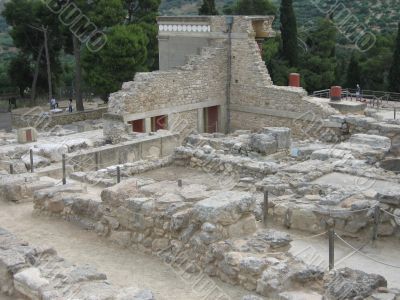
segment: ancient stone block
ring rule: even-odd
[[[255,198],[250,193],[244,192],[238,192],[228,191],[226,192],[220,192],[209,198],[200,201],[195,204],[193,208],[193,220],[202,223],[206,222],[215,223],[219,223],[223,225],[229,225],[238,221],[242,215],[252,210],[255,205]]]

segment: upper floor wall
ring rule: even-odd
[[[221,46],[228,39],[228,28],[232,23],[231,38],[248,38],[249,35],[257,39],[264,39],[274,35],[272,28],[273,16],[187,16],[183,17],[167,16],[163,16],[157,18],[159,32],[158,36],[159,44],[159,60],[160,70],[167,70],[184,65],[187,61],[187,57],[191,55],[198,55],[203,47],[216,46]]]

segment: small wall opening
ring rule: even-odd
[[[151,131],[155,132],[156,131],[162,129],[168,129],[168,116],[166,115],[162,115],[160,116],[152,117],[151,120]]]
[[[131,124],[133,133],[134,132],[143,133],[145,132],[145,123],[144,119],[141,119],[137,120],[130,121],[127,123]]]
[[[204,127],[205,125],[204,131],[207,133],[213,133],[218,132],[219,126],[219,106],[214,106],[210,107],[204,108]]]

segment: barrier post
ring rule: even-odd
[[[375,241],[377,240],[378,236],[378,229],[380,218],[380,209],[379,205],[376,205],[374,209],[374,220],[373,233],[372,240]]]
[[[66,183],[66,155],[64,154],[62,154],[62,182],[64,186]]]
[[[263,211],[263,222],[264,226],[267,226],[268,212],[269,201],[269,197],[268,190],[266,189],[264,189],[264,194]]]
[[[331,228],[330,226],[328,233],[329,231],[329,270],[335,269],[334,268],[334,245],[335,233],[333,225]]]
[[[120,170],[120,166],[117,166],[117,183],[120,183],[121,179]]]
[[[31,173],[35,172],[34,171],[33,162],[33,151],[34,150],[30,149],[30,161]]]

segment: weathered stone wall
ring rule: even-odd
[[[0,298],[2,293],[12,297],[12,299],[27,299],[31,300],[44,299],[108,299],[112,300],[123,299],[154,299],[152,292],[149,290],[138,290],[134,288],[125,288],[115,287],[107,281],[107,277],[104,273],[100,273],[94,266],[88,265],[81,266],[73,264],[58,256],[56,251],[52,248],[46,247],[32,246],[0,227]]]
[[[62,125],[69,124],[74,122],[100,119],[104,116],[102,115],[107,112],[107,108],[105,107],[81,112],[77,112],[58,114],[52,114],[45,116],[39,115],[34,112],[31,114],[12,114],[12,124],[13,128],[20,128],[32,126],[38,129],[51,128],[57,125]]]
[[[255,130],[265,126],[277,126],[288,127],[292,129],[295,136],[299,135],[298,125],[294,124],[293,120],[304,120],[314,121],[319,118],[324,118],[337,111],[328,106],[327,101],[319,99],[307,97],[306,91],[302,88],[274,86],[260,53],[259,47],[252,36],[254,33],[250,32],[247,39],[232,39],[232,68],[231,101],[230,105],[232,130],[243,128]]]
[[[60,190],[49,189],[38,192],[35,196],[35,211],[41,213],[61,216],[69,221],[76,222],[124,247],[132,247],[158,256],[182,271],[192,273],[203,270],[207,275],[220,277],[223,281],[233,284],[237,284],[266,296],[274,296],[294,285],[304,276],[315,281],[322,281],[323,270],[310,270],[301,262],[296,260],[287,252],[291,239],[289,235],[281,232],[269,230],[257,230],[255,218],[251,211],[255,208],[256,199],[251,193],[238,191],[222,191],[210,190],[205,186],[197,184],[189,184],[179,187],[174,181],[151,182],[138,178],[132,178],[102,191],[100,202],[87,195],[81,194],[69,194]],[[221,290],[215,290],[217,298],[225,299]],[[274,280],[274,285],[270,286],[270,280]],[[288,272],[290,263],[292,272]],[[305,289],[313,287],[306,285]],[[302,275],[305,271],[309,275]]]
[[[309,113],[322,117],[338,112],[327,105],[326,101],[307,97],[305,90],[298,88],[274,86],[261,56],[255,37],[254,18],[242,16],[235,16],[230,37],[227,31],[228,26],[226,16],[209,16],[210,32],[202,33],[208,35],[210,47],[203,48],[200,55],[189,55],[187,64],[179,68],[170,70],[136,74],[134,81],[124,83],[122,90],[110,96],[108,112],[113,115],[123,115],[123,123],[131,120],[147,118],[163,114],[179,113],[190,121],[190,125],[200,131],[202,130],[200,114],[190,113],[185,115],[183,112],[215,105],[221,105],[220,127],[219,132],[225,132],[227,111],[236,113],[231,115],[231,121],[234,129],[242,126],[253,129],[258,129],[262,119],[273,115],[279,122],[279,126],[292,127],[291,119],[298,118],[302,119],[302,114]],[[264,22],[265,32],[270,32],[272,19],[267,17],[259,19]],[[247,116],[261,121],[246,123]],[[191,37],[190,33],[181,31],[181,35]],[[168,38],[168,33],[162,32],[163,38]],[[231,55],[231,65],[228,65],[228,55]],[[183,18],[185,22],[189,22],[191,18]],[[241,111],[246,113],[244,117],[240,117]],[[105,128],[106,135],[112,131]],[[178,33],[170,32],[172,37]],[[192,32],[195,37],[199,32]],[[230,85],[229,98],[227,92]],[[226,76],[230,71],[232,76]],[[234,119],[240,118],[240,122]],[[270,123],[266,125],[276,125]]]
[[[225,100],[226,66],[227,57],[225,48],[203,48],[201,55],[194,55],[188,58],[188,64],[175,70],[167,71],[157,71],[149,73],[137,73],[133,81],[124,83],[121,91],[111,94],[109,102],[109,113],[115,114],[140,113],[166,108],[178,105],[187,105],[205,101],[214,100],[218,101],[222,104]]]
[[[143,159],[155,159],[168,156],[173,154],[174,150],[179,144],[179,137],[177,134],[166,133],[143,137],[133,141],[131,140],[115,145],[107,145],[100,148],[89,149],[78,153],[71,154],[66,156],[67,164],[72,165],[75,171],[89,171],[101,169],[114,165],[126,163],[131,163]]]

